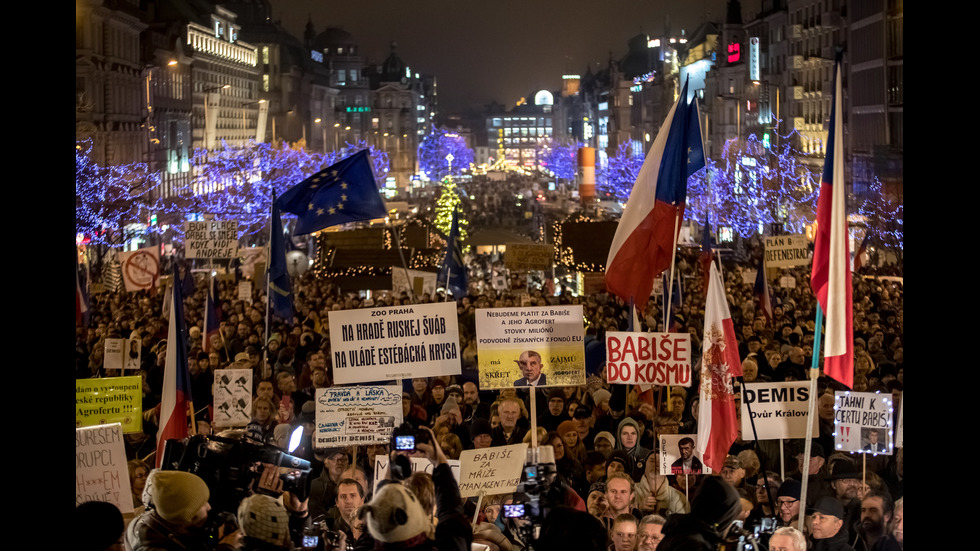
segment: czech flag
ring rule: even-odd
[[[646,157],[625,207],[611,246],[606,265],[605,282],[608,290],[626,301],[632,297],[639,309],[643,310],[650,296],[655,278],[671,265],[675,250],[674,244],[685,206],[688,177],[705,165],[705,161],[697,100],[688,101],[688,83],[685,83],[682,93],[671,109]]]
[[[188,437],[188,413],[193,403],[191,388],[191,380],[188,368],[187,334],[183,303],[179,286],[180,279],[175,263],[174,272],[174,284],[170,298],[172,302],[167,341],[162,394],[160,406],[160,422],[157,439],[156,467],[161,467],[166,441],[172,439],[182,439]]]
[[[853,383],[852,292],[847,218],[844,187],[841,61],[839,53],[835,65],[835,81],[828,138],[828,144],[817,209],[817,228],[812,268],[811,287],[825,315],[824,373],[852,389]]]

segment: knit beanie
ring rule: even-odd
[[[154,508],[162,519],[184,525],[189,524],[193,520],[197,513],[209,500],[210,492],[205,482],[199,477],[193,474],[180,471],[172,471],[152,470],[146,481],[146,491]]]
[[[576,425],[573,421],[564,421],[558,425],[557,430],[558,434],[562,437],[569,432],[577,430]]]
[[[244,534],[248,537],[257,539],[270,544],[283,544],[289,537],[289,515],[281,503],[269,496],[261,494],[254,494],[244,499],[239,506],[237,513],[238,519]]]

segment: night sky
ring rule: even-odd
[[[668,16],[672,35],[683,29],[690,35],[702,21],[723,19],[727,0],[564,0],[560,1],[504,0],[477,2],[470,0],[271,0],[274,20],[278,20],[300,39],[310,14],[317,33],[336,25],[352,34],[365,60],[381,62],[388,55],[392,40],[398,43],[398,55],[415,71],[436,75],[441,111],[456,111],[494,101],[512,106],[522,95],[530,100],[538,89],[558,90],[564,73],[583,74],[589,64],[606,63],[611,50],[614,60],[626,54],[628,39],[640,33],[661,34]],[[743,2],[743,12],[747,15],[758,9]]]

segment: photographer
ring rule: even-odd
[[[146,511],[131,522],[126,532],[127,547],[134,551],[215,549],[222,551],[241,550],[242,531],[238,529],[226,534],[224,527],[219,528],[217,546],[208,546],[209,538],[204,528],[208,521],[210,492],[206,483],[196,475],[180,471],[165,471],[153,470],[147,479],[145,493],[149,498]]]
[[[419,443],[415,446],[424,453],[435,466],[432,474],[436,498],[437,525],[433,527],[429,514],[424,510],[416,496],[402,484],[389,482],[379,489],[373,500],[364,507],[369,534],[376,540],[375,549],[466,551],[470,549],[472,538],[472,531],[464,515],[458,486],[446,457],[430,429],[422,427],[430,436],[430,443]]]

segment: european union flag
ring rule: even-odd
[[[272,309],[274,314],[280,316],[288,322],[292,322],[293,314],[292,294],[290,279],[287,269],[285,254],[284,234],[277,201],[273,201],[272,214],[272,227],[270,247],[269,290],[268,294]]]
[[[376,186],[367,150],[363,150],[315,174],[286,191],[278,200],[280,210],[298,215],[298,222],[294,235],[301,235],[339,224],[384,217],[387,211]]]
[[[452,293],[455,299],[459,300],[468,294],[468,271],[463,262],[458,219],[458,211],[454,210],[450,234],[448,238],[446,255],[438,276],[438,281],[446,281],[446,286]]]

